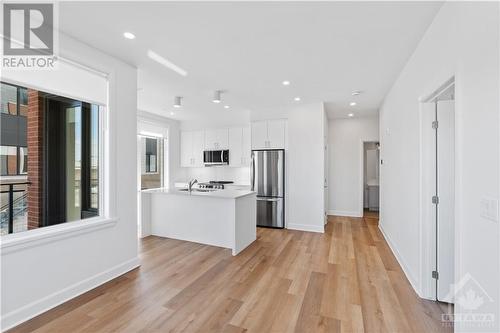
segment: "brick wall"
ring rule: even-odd
[[[40,227],[42,222],[42,187],[43,181],[42,177],[43,173],[43,147],[42,143],[43,137],[43,100],[40,93],[36,90],[28,89],[28,104],[27,127],[28,162],[28,181],[31,183],[28,188],[28,230]]]

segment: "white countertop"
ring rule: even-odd
[[[143,193],[160,194],[178,195],[185,196],[197,196],[213,198],[219,198],[234,199],[250,195],[254,195],[256,192],[248,190],[236,189],[226,189],[218,190],[207,192],[200,192],[193,190],[191,193],[187,191],[182,191],[178,189],[158,188],[156,189],[142,190]]]

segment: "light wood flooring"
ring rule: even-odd
[[[11,332],[301,332],[451,332],[452,328],[441,325],[441,307],[436,303],[419,299],[413,290],[378,229],[376,215],[362,218],[330,217],[324,234],[259,228],[257,241],[235,258],[229,250],[187,242],[157,237],[148,237],[140,242],[141,267],[41,315],[15,328]]]

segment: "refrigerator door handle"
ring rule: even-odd
[[[279,200],[282,198],[263,198],[257,197],[257,199],[255,200],[260,201],[275,202],[281,201]]]
[[[255,189],[255,183],[254,185],[255,177],[255,161],[254,154],[252,151],[251,158],[251,190],[254,191]]]

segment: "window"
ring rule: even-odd
[[[28,94],[28,88],[1,83],[1,109],[2,125],[0,152],[0,181],[2,205],[0,213],[1,235],[16,232],[99,216],[101,212],[101,179],[100,175],[101,155],[101,120],[105,111],[103,106],[38,91]],[[27,122],[27,117],[29,112],[37,112],[37,116]],[[40,133],[29,138],[29,145],[35,149],[28,149],[27,133]],[[39,102],[31,105],[30,96],[36,96]],[[11,204],[8,200],[13,200],[14,214],[9,211]],[[30,163],[35,162],[34,167],[28,168],[28,155]],[[28,169],[30,184],[27,183]],[[33,111],[34,106],[40,108]],[[10,192],[15,192],[13,197]]]
[[[17,109],[17,95],[18,97],[17,87],[9,84],[1,83],[1,113],[5,114],[16,115],[18,114]]]
[[[159,188],[163,186],[163,154],[164,147],[163,138],[154,137],[140,136],[141,152],[141,189]]]

